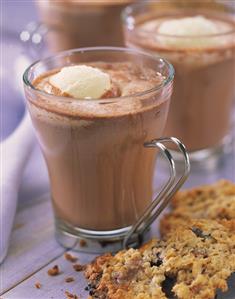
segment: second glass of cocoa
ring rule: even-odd
[[[226,1],[210,2],[184,1],[167,1],[151,1],[130,6],[124,11],[123,16],[126,45],[133,48],[141,49],[156,56],[160,55],[172,63],[176,71],[174,89],[165,134],[179,137],[189,149],[191,161],[203,161],[210,157],[217,157],[231,147],[231,114],[235,91],[235,8]]]
[[[46,25],[48,32],[46,35],[46,40],[49,46],[49,49],[53,51],[59,51],[82,47],[101,46],[105,45],[112,46],[124,46],[124,40],[121,23],[121,11],[129,4],[133,3],[134,0],[82,0],[78,0],[74,1],[70,0],[64,0],[56,1],[52,0],[44,1],[40,1],[36,0],[35,2],[39,12],[39,16],[42,22]]]

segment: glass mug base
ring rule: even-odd
[[[65,222],[61,218],[56,217],[55,222],[55,235],[57,242],[61,245],[66,248],[72,249],[76,251],[90,253],[99,254],[107,252],[116,252],[123,249],[123,243],[124,239],[131,228],[131,226],[114,230],[108,231],[96,231],[84,229],[77,227],[71,225]],[[134,247],[134,248],[138,246],[149,239],[149,230],[141,237],[137,234],[133,235],[130,241],[129,246]]]
[[[207,164],[213,165],[217,165],[224,154],[229,154],[232,150],[233,143],[234,141],[231,135],[229,133],[228,135],[224,137],[222,141],[218,144],[216,146],[205,149],[200,150],[191,152],[190,151],[188,152],[191,164],[195,164],[194,163],[199,165],[200,163]],[[172,154],[176,162],[184,162],[180,153],[180,152],[172,150]]]

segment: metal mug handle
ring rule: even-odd
[[[170,201],[172,197],[184,183],[188,176],[190,171],[190,164],[189,157],[187,151],[185,147],[181,141],[174,137],[163,137],[165,138],[156,139],[145,143],[144,146],[148,148],[159,148],[169,163],[170,169],[170,176],[168,180],[160,192],[157,196],[147,208],[142,215],[132,227],[124,239],[123,244],[123,248],[128,248],[131,238],[136,234],[139,239],[142,235],[149,227],[153,222],[161,213],[166,207]],[[183,156],[184,162],[184,170],[178,179],[174,160],[169,150],[164,143],[172,143],[178,147]]]

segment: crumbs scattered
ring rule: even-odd
[[[85,265],[78,264],[74,264],[73,267],[75,271],[79,272],[84,270],[85,269]]]
[[[69,283],[74,281],[74,278],[72,277],[67,277],[65,280],[65,282]]]
[[[78,258],[68,253],[65,253],[64,256],[65,259],[73,263],[74,261],[75,263],[78,259]]]
[[[58,265],[53,266],[51,269],[50,268],[47,272],[50,277],[51,276],[55,276],[59,274],[60,272]]]
[[[38,289],[40,289],[42,285],[38,282],[36,284],[35,282],[35,287]]]
[[[67,296],[67,299],[79,299],[77,295],[75,294],[73,294],[67,291],[65,291],[65,295]]]

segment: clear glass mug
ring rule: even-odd
[[[57,239],[63,246],[90,252],[117,251],[124,246],[138,244],[139,238],[166,205],[173,194],[183,183],[189,173],[189,163],[187,153],[183,145],[175,138],[166,138],[161,139],[165,125],[171,96],[174,73],[173,67],[163,59],[153,57],[130,49],[120,48],[103,47],[78,49],[60,53],[50,58],[39,61],[29,67],[24,74],[24,82],[27,104],[48,169],[51,187],[51,194],[55,215],[56,235]],[[35,78],[51,70],[78,63],[85,64],[100,61],[109,63],[116,62],[132,62],[155,70],[165,76],[164,83],[144,92],[117,98],[86,100],[55,96],[36,89],[33,85]],[[158,150],[162,151],[169,163],[171,171],[169,180],[155,201],[151,202],[153,195],[153,173]],[[177,145],[182,152],[185,162],[185,168],[178,181],[176,178],[176,171],[174,161],[166,146],[169,142]]]
[[[113,46],[120,46],[124,45],[124,41],[121,23],[121,19],[120,15],[123,8],[135,0],[117,0],[93,1],[85,0],[70,1],[66,0],[58,1],[48,0],[50,1],[35,1],[36,5],[38,9],[40,18],[43,24],[48,28],[48,32],[46,36],[46,40],[50,50],[54,51],[58,51],[81,47],[100,46],[106,45]]]
[[[235,7],[227,1],[202,1],[170,0],[172,1],[151,1],[140,4],[134,4],[126,8],[123,13],[123,17],[126,45],[130,47],[143,50],[154,55],[160,55],[172,63],[175,69],[174,91],[173,92],[165,134],[176,136],[184,142],[190,154],[191,161],[203,161],[208,158],[213,157],[218,158],[220,153],[225,152],[230,148],[232,138],[230,133],[231,125],[231,116],[233,101],[235,93]],[[228,26],[222,33],[190,36],[184,35],[174,35],[159,33],[159,28],[166,19],[173,19],[192,16],[203,16],[217,21],[221,21]]]

